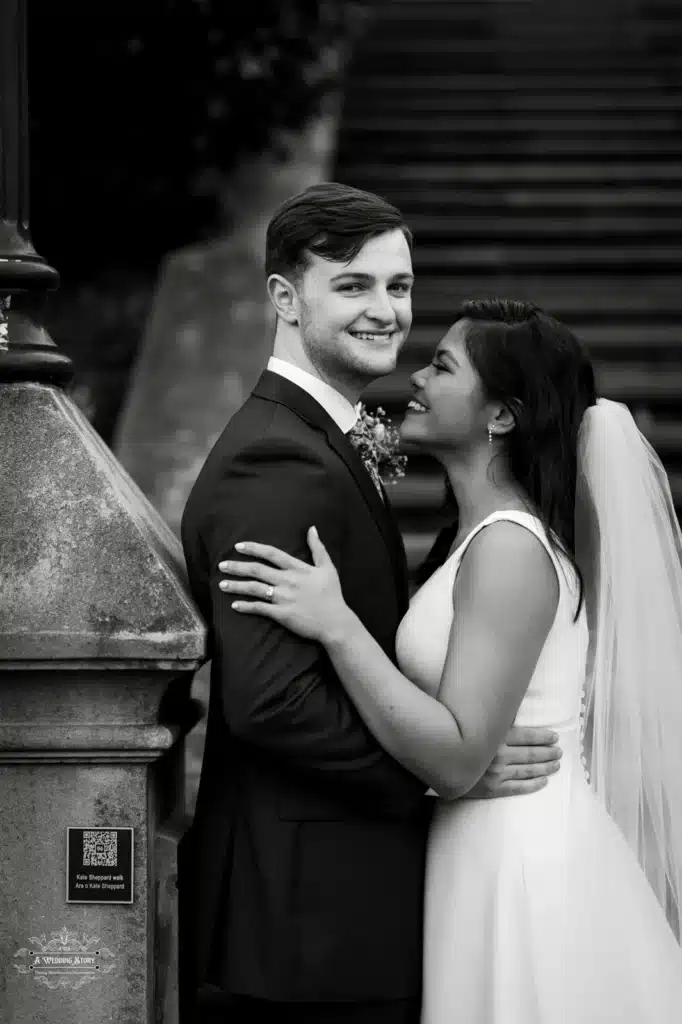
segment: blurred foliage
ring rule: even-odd
[[[76,362],[74,396],[104,438],[110,441],[151,302],[159,263],[168,251],[229,231],[224,198],[231,175],[250,158],[267,151],[286,157],[286,137],[318,111],[325,95],[340,85],[347,54],[371,7],[369,0],[135,0],[28,0],[29,105],[31,124],[31,232],[37,252],[60,272],[63,283],[50,300],[45,323],[53,338]]]
[[[367,5],[353,0],[134,0],[92,4],[77,0],[31,0],[29,6],[29,37],[33,238],[39,252],[64,272],[80,274],[109,266],[155,266],[163,252],[214,232],[218,215],[216,200],[228,174],[247,155],[282,147],[281,130],[298,128],[317,110],[325,93],[340,82],[346,48],[361,25]]]

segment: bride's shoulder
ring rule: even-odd
[[[477,551],[479,558],[488,559],[495,556],[505,556],[516,557],[543,548],[542,525],[536,518],[529,514],[516,512],[506,513],[495,514],[482,524],[480,529],[474,531],[466,546],[464,556],[472,557],[473,553]]]
[[[510,598],[517,594],[522,601],[531,591],[552,602],[558,600],[558,585],[556,569],[542,533],[542,525],[531,514],[519,513],[520,521],[514,515],[495,517],[472,537],[463,553],[456,583],[461,588],[475,587],[478,591],[505,591]]]

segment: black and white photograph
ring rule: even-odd
[[[4,1024],[681,1024],[682,999],[682,4],[677,0],[251,0],[0,0],[0,1021]]]

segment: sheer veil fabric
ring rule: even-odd
[[[606,399],[587,409],[580,427],[576,497],[576,556],[585,580],[585,595],[590,638],[582,720],[583,751],[591,787],[631,846],[680,942],[680,897],[682,889],[682,535],[674,509],[668,478],[658,456],[639,430],[627,406]]]

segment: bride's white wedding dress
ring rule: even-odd
[[[512,520],[534,532],[544,544],[557,570],[560,589],[558,611],[516,719],[516,724],[548,726],[558,732],[563,753],[560,771],[538,792],[518,797],[436,802],[428,847],[425,889],[423,1024],[679,1024],[682,1019],[682,952],[660,906],[625,839],[590,788],[582,762],[579,738],[582,688],[585,676],[588,634],[584,606],[574,624],[578,583],[570,563],[551,549],[539,520],[526,513],[504,511],[492,514],[478,526],[415,595],[397,633],[397,652],[401,670],[426,691],[436,695],[445,659],[452,616],[452,586],[463,555],[472,538],[493,520]]]

